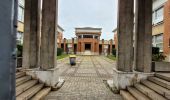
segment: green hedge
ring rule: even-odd
[[[116,57],[116,49],[114,47],[112,50],[112,55]]]
[[[57,56],[58,56],[62,55],[63,51],[63,49],[61,48],[57,48]]]

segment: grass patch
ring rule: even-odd
[[[108,58],[115,61],[116,59],[116,57],[112,55],[108,55],[107,58]]]
[[[68,54],[63,54],[59,56],[57,56],[57,60],[65,58],[69,56]]]

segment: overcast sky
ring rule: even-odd
[[[59,25],[64,28],[65,32],[64,33],[64,37],[69,39],[70,38],[75,37],[75,27],[93,27],[102,28],[102,34],[101,38],[109,40],[109,39],[113,39],[113,34],[112,32],[115,27],[116,29],[117,23],[117,0],[59,0]]]

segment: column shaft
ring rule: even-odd
[[[43,0],[42,15],[42,26],[41,43],[41,47],[40,60],[41,68],[45,70],[48,69],[53,68],[55,67],[56,55],[56,36],[55,32],[56,34],[57,19],[58,15],[57,17],[58,10],[57,12],[58,8],[57,9],[58,5],[58,0]]]
[[[129,72],[132,71],[133,61],[133,36],[134,20],[134,10],[133,8],[134,4],[134,0],[121,0],[117,1],[119,2],[118,21],[118,51],[117,55],[118,59],[117,64],[117,69],[121,71]]]
[[[23,68],[33,68],[38,67],[39,50],[39,22],[38,18],[39,19],[38,13],[39,7],[39,3],[38,1],[40,0],[25,0],[25,10],[24,27],[24,32],[23,49],[23,65],[22,63]]]
[[[137,71],[146,72],[150,72],[151,70],[152,54],[152,0],[137,0],[136,5],[136,11],[137,9],[136,18],[136,32],[135,36],[136,34],[135,45],[135,66]]]

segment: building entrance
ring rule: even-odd
[[[86,44],[85,45],[85,50],[87,50],[91,51],[91,45],[92,44],[88,43]]]

